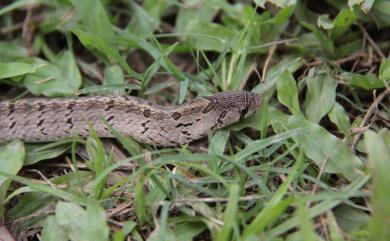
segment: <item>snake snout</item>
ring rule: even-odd
[[[251,92],[249,92],[250,100],[251,98],[252,107],[256,110],[257,110],[262,106],[263,102],[263,97],[259,94]]]

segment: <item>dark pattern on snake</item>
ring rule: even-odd
[[[173,107],[169,107],[152,104],[145,100],[135,97],[112,96],[44,99],[28,99],[11,102],[0,102],[0,144],[16,139],[20,139],[27,142],[45,142],[66,139],[76,135],[85,137],[89,135],[92,127],[100,137],[113,137],[112,133],[103,120],[107,121],[112,127],[122,135],[129,136],[140,142],[158,146],[175,146],[187,143],[205,136],[211,131],[227,126],[251,115],[262,106],[262,96],[244,91],[237,92],[224,92],[206,97],[199,97],[187,103]]]

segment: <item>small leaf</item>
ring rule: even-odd
[[[68,150],[70,145],[69,141],[65,141],[61,142],[58,142],[46,144],[27,144],[25,145],[26,151],[26,155],[24,165],[31,165],[39,162],[43,160],[52,159],[61,155]]]
[[[339,130],[346,134],[350,131],[351,126],[349,117],[347,113],[343,107],[338,103],[336,101],[331,110],[328,115],[329,115],[330,120],[337,126]]]
[[[23,79],[23,83],[27,89],[35,95],[44,95],[49,97],[64,96],[71,96],[75,94],[76,90],[72,86],[73,84],[71,79],[68,79],[64,72],[54,64],[51,64],[39,59],[34,60],[38,63],[43,63],[46,65],[34,71],[36,72],[28,75]]]
[[[68,50],[68,51],[63,52],[60,56],[57,62],[57,64],[61,71],[64,77],[67,81],[70,87],[75,91],[79,89],[81,85],[81,81],[82,81],[80,72],[77,66],[76,61],[72,52]]]
[[[185,99],[185,97],[187,94],[189,82],[189,79],[187,78],[184,80],[180,81],[180,86],[179,97],[178,104],[182,104]]]
[[[287,72],[289,71],[284,71],[276,85],[278,93],[278,99],[281,103],[289,108],[290,112],[294,114],[295,115],[301,115],[300,110],[298,98],[298,92],[295,80],[291,73]]]
[[[311,77],[310,74],[307,78],[307,89],[305,101],[306,109],[306,114],[307,118],[315,123],[317,123],[330,111],[334,104],[336,95],[336,80],[332,77],[328,71],[324,74],[320,74],[317,72],[316,76]]]
[[[144,8],[133,1],[130,1],[130,5],[132,9],[132,16],[131,21],[127,27],[127,31],[129,31],[135,34],[143,36],[147,36],[152,35],[154,31],[158,28],[159,24],[159,18],[155,18],[150,15]],[[155,2],[156,5],[160,4],[159,2]]]
[[[371,90],[385,87],[385,86],[382,80],[378,78],[375,74],[369,73],[371,74],[364,74],[366,75],[347,73],[352,75],[352,79],[350,80],[350,84],[355,87],[358,87],[367,90]]]
[[[66,241],[68,240],[67,236],[63,227],[62,227],[58,224],[54,215],[49,215],[45,220],[43,224],[41,240],[44,241],[50,241],[54,240],[59,241]]]
[[[208,153],[218,155],[223,155],[224,151],[225,151],[225,147],[230,135],[230,131],[227,127],[216,132],[215,132],[210,142],[209,149]],[[207,164],[209,169],[213,171],[217,171],[217,169],[220,163],[219,162],[218,158],[211,158],[208,162]]]
[[[103,84],[111,86],[116,85],[120,86],[120,85],[124,86],[125,85],[125,81],[123,72],[121,68],[117,65],[111,65],[113,66],[109,66],[104,69],[104,79]],[[113,89],[111,94],[116,95],[123,95],[127,92],[125,92],[125,88],[121,87],[123,88],[118,88],[114,90]]]
[[[76,204],[64,202],[61,201],[57,203],[55,211],[56,222],[64,229],[67,236],[69,240],[74,240],[87,241],[83,237],[83,226],[88,222],[87,217],[86,211],[82,208]]]
[[[333,211],[336,218],[337,222],[341,229],[345,232],[352,232],[357,230],[361,230],[365,225],[366,227],[368,220],[369,222],[370,217],[368,214],[361,210],[357,208],[355,208],[345,204],[341,204],[336,208]]]
[[[325,29],[333,29],[334,25],[332,21],[329,19],[329,15],[320,15],[317,20],[317,23],[318,27]]]
[[[14,141],[9,143],[5,145],[0,146],[0,162],[1,170],[4,172],[11,174],[15,174],[20,170],[23,165],[25,154],[24,143],[18,140]],[[0,177],[0,186],[4,184],[8,178],[1,176]]]
[[[348,8],[340,11],[336,18],[333,20],[334,27],[332,31],[332,37],[335,41],[336,40],[343,36],[344,34],[350,30],[351,25],[355,23],[356,21],[356,17],[354,11]]]
[[[18,140],[9,143],[5,145],[0,146],[0,163],[1,171],[5,172],[8,174],[17,174],[23,165],[25,155],[25,151],[24,147],[23,142]],[[6,195],[8,187],[10,183],[10,179],[4,176],[0,176],[0,218],[3,217],[4,208],[2,204]]]
[[[209,153],[212,153],[217,155],[221,155],[224,153],[225,147],[230,135],[230,133],[229,129],[225,128],[215,132],[211,140],[209,147]]]
[[[28,53],[27,49],[23,47],[23,46],[16,41],[9,42],[7,41],[0,41],[0,55],[3,62],[12,62],[27,58],[29,56]]]
[[[108,241],[109,239],[109,228],[107,224],[105,212],[103,208],[99,205],[98,201],[95,200],[91,198],[88,200],[87,207],[86,222],[83,226],[83,233],[85,240],[104,241]]]
[[[273,23],[278,25],[281,24],[282,24],[289,20],[289,19],[294,12],[295,8],[295,4],[293,4],[289,6],[281,9],[279,10],[273,19]]]
[[[45,63],[39,63],[31,64],[19,62],[13,62],[11,63],[1,63],[0,66],[0,79],[9,78],[17,76],[24,75],[29,73],[33,73],[38,69],[46,65]]]
[[[102,39],[108,43],[113,43],[115,39],[115,35],[113,29],[106,12],[100,0],[85,0],[81,1],[75,0],[70,1],[75,7],[78,15],[81,19],[84,29],[88,30],[89,33]]]
[[[322,45],[322,47],[328,55],[334,55],[335,51],[334,50],[334,45],[332,40],[315,26],[311,24],[305,22],[301,22],[302,25],[306,28],[313,32],[318,40]]]

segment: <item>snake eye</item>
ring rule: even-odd
[[[240,109],[239,114],[240,112],[240,120],[244,119],[246,114],[247,114],[249,110],[248,106],[247,105],[244,109]]]

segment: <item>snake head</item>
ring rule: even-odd
[[[208,98],[210,100],[210,104],[202,111],[212,111],[216,119],[216,122],[219,128],[225,126],[229,125],[238,121],[246,118],[250,116],[260,108],[262,104],[263,98],[259,95],[255,93],[244,91],[239,91],[235,92],[224,92],[220,93]]]

